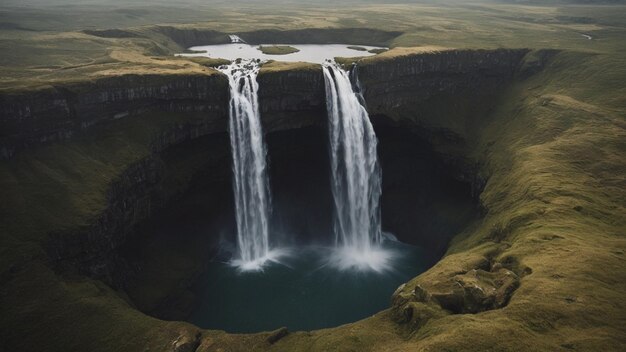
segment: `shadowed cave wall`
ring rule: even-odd
[[[227,260],[234,249],[235,238],[234,209],[231,186],[231,174],[228,135],[219,134],[205,137],[180,145],[166,152],[163,158],[167,170],[174,173],[180,168],[181,158],[203,164],[193,176],[189,190],[139,225],[134,239],[123,247],[123,268],[132,272],[124,287],[131,300],[140,310],[164,319],[185,319],[200,301],[194,282],[203,272],[211,259]],[[423,139],[403,128],[395,127],[381,120],[375,126],[379,141],[379,156],[383,172],[383,195],[381,201],[383,230],[396,235],[400,241],[425,248],[428,255],[427,261],[433,265],[443,253],[450,238],[478,214],[470,185],[457,179],[458,170],[444,162]],[[327,244],[334,240],[332,228],[332,202],[326,125],[320,125],[270,133],[267,137],[273,205],[271,239],[280,245]]]

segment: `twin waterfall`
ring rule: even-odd
[[[331,185],[335,208],[335,226],[336,244],[360,253],[368,253],[373,245],[381,242],[381,227],[379,201],[381,194],[381,172],[377,158],[377,139],[365,107],[360,103],[360,91],[355,93],[348,74],[334,63],[323,64],[329,131],[331,167]],[[359,87],[355,75],[355,86]]]
[[[323,70],[325,82],[330,144],[331,182],[335,211],[335,223],[336,249],[356,253],[364,259],[381,240],[381,227],[379,201],[381,194],[381,172],[377,159],[377,140],[366,110],[360,101],[360,91],[355,93],[348,74],[334,63],[324,63]],[[269,225],[271,202],[267,171],[266,150],[261,126],[257,92],[259,87],[256,79],[259,69],[258,62],[241,60],[221,69],[229,78],[230,91],[229,124],[234,176],[233,185],[235,200],[237,231],[237,241],[239,257],[236,261],[241,267],[258,269],[270,256]]]
[[[229,109],[229,130],[233,164],[233,184],[237,230],[237,242],[240,263],[253,263],[264,260],[269,255],[269,218],[271,203],[267,171],[266,150],[261,124],[258,100],[258,85],[256,78],[260,66],[255,61],[236,61],[221,70],[229,77],[230,96]]]

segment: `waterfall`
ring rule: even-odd
[[[258,63],[253,60],[238,60],[228,66],[224,66],[220,70],[228,76],[230,91],[229,114],[229,129],[233,163],[233,185],[235,204],[237,231],[237,243],[239,254],[238,262],[244,263],[254,263],[258,266],[269,254],[269,217],[271,206],[266,158],[266,148],[261,126],[258,99],[258,84],[256,80],[259,69]]]
[[[334,226],[336,245],[359,256],[369,253],[381,240],[381,227],[379,201],[381,194],[381,171],[377,158],[377,139],[367,112],[361,101],[360,83],[355,78],[353,86],[347,73],[334,63],[327,62],[323,65],[329,126],[331,169],[331,184],[335,209],[335,222]]]

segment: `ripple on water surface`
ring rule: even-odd
[[[203,301],[194,313],[190,321],[203,328],[225,330],[229,332],[253,332],[271,330],[284,326],[292,330],[309,330],[335,326],[359,320],[389,307],[391,295],[398,286],[426,269],[425,253],[420,248],[393,241],[384,241],[382,246],[363,256],[330,247],[313,246],[274,251],[271,258],[260,265],[256,263],[249,268],[228,263],[211,262],[208,272],[202,277],[200,293]]]

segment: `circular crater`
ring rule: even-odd
[[[228,134],[214,134],[181,144],[164,152],[162,158],[166,175],[160,190],[185,185],[186,190],[136,227],[135,235],[121,250],[127,277],[124,290],[134,305],[147,314],[166,320],[186,320],[202,328],[217,329],[235,333],[273,330],[285,326],[291,330],[309,330],[336,326],[365,318],[389,307],[390,297],[398,286],[431,267],[443,255],[450,239],[480,214],[472,189],[458,163],[435,152],[430,144],[414,131],[392,125],[385,117],[377,117],[375,127],[379,141],[378,152],[383,174],[381,206],[383,230],[385,234],[382,256],[366,258],[366,266],[342,265],[346,253],[337,252],[334,247],[332,197],[330,185],[330,167],[326,126],[321,124],[267,134],[268,155],[272,196],[271,237],[278,256],[260,271],[243,272],[232,265],[236,232],[231,180],[231,164]]]

